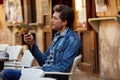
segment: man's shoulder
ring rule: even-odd
[[[65,37],[67,38],[64,38],[68,40],[66,41],[70,41],[71,42],[72,41],[73,42],[77,41],[75,42],[81,42],[81,40],[79,36],[75,31],[71,30],[69,30]]]
[[[67,35],[70,37],[76,38],[80,38],[78,34],[74,31],[71,29],[69,30]]]

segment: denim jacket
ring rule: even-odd
[[[79,53],[80,53],[81,46],[81,42],[80,38],[72,29],[68,28],[66,29],[61,33],[63,34],[61,34],[57,32],[54,37],[53,41],[49,48],[47,49],[45,53],[42,53],[38,48],[36,44],[34,44],[30,50],[32,53],[32,54],[38,62],[41,67],[42,65],[42,69],[45,71],[53,71],[66,72],[70,72],[74,59],[78,54]]]

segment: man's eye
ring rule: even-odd
[[[51,18],[57,20],[57,18],[55,17],[53,17]]]

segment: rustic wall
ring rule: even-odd
[[[116,16],[118,12],[120,9],[120,0],[103,0],[107,3],[104,4],[107,6],[107,11],[103,12],[96,12],[96,16]]]
[[[7,23],[4,22],[4,25],[2,22],[3,26],[1,27],[0,28],[0,43],[7,43],[11,45],[16,45],[15,40],[15,35],[18,31],[18,28],[15,26],[9,26],[9,27],[5,25]],[[23,0],[23,4],[24,16],[24,23],[28,24],[31,23],[32,23],[31,20],[31,1],[29,0]],[[32,32],[36,33],[36,43],[38,44],[39,50],[40,48],[43,52],[44,50],[44,44],[43,35],[44,37],[42,29],[39,27],[41,26],[37,27],[34,26],[34,30],[33,28]],[[36,0],[35,4],[36,2],[36,20],[37,18],[36,23],[42,23],[42,13],[41,0],[38,1]],[[5,18],[4,14],[5,15],[2,11],[1,15],[4,15],[1,17],[3,20],[3,16]],[[3,9],[1,5],[0,7],[0,10],[3,10],[4,8]],[[26,45],[22,45],[25,46],[26,49]]]
[[[36,22],[39,23],[43,23],[43,22],[42,9],[42,2],[41,1],[43,0],[36,0]]]
[[[120,80],[120,76],[119,78],[120,72],[120,57],[119,59],[120,55],[120,23],[116,22],[118,21],[112,20],[108,20],[110,21],[101,21],[100,25],[99,26],[99,49],[100,65],[100,73],[101,77],[105,80]]]
[[[5,32],[5,24],[4,26],[5,22],[5,19],[4,8],[2,4],[0,6],[0,16],[1,14],[0,19],[0,43],[4,43],[5,39],[6,41]]]
[[[31,8],[30,3],[31,5],[31,0],[23,0],[23,7],[22,5],[24,12],[24,16],[23,14],[24,18],[24,22],[26,23],[30,23],[31,21],[31,9],[30,11]]]
[[[42,12],[42,5],[41,7],[42,3],[41,5],[42,1],[41,3],[42,0],[36,0],[36,23],[43,23]],[[43,52],[44,50],[44,34],[42,30],[42,28],[41,30],[39,26],[38,28],[38,32],[40,32],[36,35],[39,36],[35,38],[37,38],[36,41],[37,39],[37,43],[39,47]]]

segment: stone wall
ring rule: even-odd
[[[101,21],[99,27],[99,57],[100,61],[99,59],[100,63],[100,75],[103,79],[104,80],[120,80],[119,74],[120,76],[120,23],[116,22],[118,21],[113,20],[109,20],[107,21]]]

